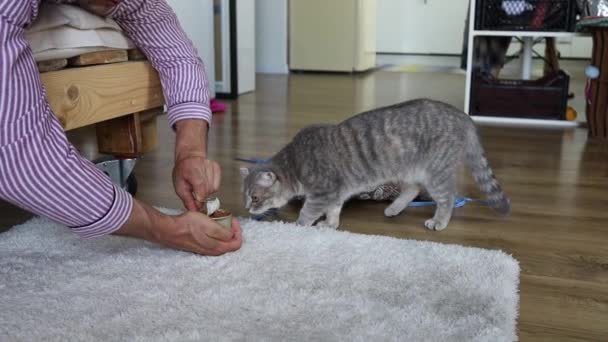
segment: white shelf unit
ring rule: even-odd
[[[554,37],[559,38],[566,37],[583,36],[584,34],[572,32],[556,32],[534,31],[501,31],[479,30],[475,30],[477,0],[471,0],[469,21],[466,80],[465,91],[465,102],[464,104],[465,112],[470,115],[470,103],[472,80],[473,63],[474,41],[475,37],[484,36],[501,36],[520,37],[523,42],[521,61],[522,65],[522,79],[527,80],[531,78],[532,71],[533,49],[533,44],[534,38],[541,37]],[[473,116],[473,120],[477,122],[505,124],[556,127],[577,127],[578,123],[575,121],[540,119],[514,118],[505,117]]]

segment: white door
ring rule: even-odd
[[[255,90],[255,59],[256,55],[255,48],[255,4],[254,0],[237,0],[237,45],[238,89],[239,94],[250,92]]]
[[[215,88],[213,84],[215,71],[214,52],[213,19],[213,0],[168,0],[167,2],[175,12],[182,27],[198,51],[199,55],[203,61],[210,86],[210,96],[215,98]]]
[[[468,0],[379,0],[377,4],[377,53],[435,54],[462,54],[462,43]]]

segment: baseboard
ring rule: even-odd
[[[287,74],[289,73],[289,69],[287,64],[283,65],[266,65],[256,66],[256,73],[265,74]]]

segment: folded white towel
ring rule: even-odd
[[[27,29],[26,36],[31,46],[35,59],[39,61],[62,58],[69,58],[84,53],[114,49],[130,49],[135,47],[131,40],[129,40],[115,21],[109,18],[105,18],[92,14],[77,6],[47,3],[43,3],[40,8],[38,19]]]

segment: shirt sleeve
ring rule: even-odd
[[[209,85],[203,62],[199,56],[196,49],[181,27],[176,15],[169,5],[163,0],[124,0],[109,14],[122,28],[129,37],[149,59],[152,65],[159,73],[168,110],[169,123],[173,127],[177,121],[185,119],[202,119],[211,124],[211,111],[209,105]]]
[[[130,194],[115,186],[108,177],[89,161],[81,157],[76,149],[68,142],[63,129],[50,107],[29,45],[25,38],[24,28],[35,15],[38,4],[37,0],[27,1],[0,0],[0,198],[38,215],[46,217],[67,226],[84,238],[89,238],[109,234],[119,229],[127,220],[132,210],[133,200]]]

